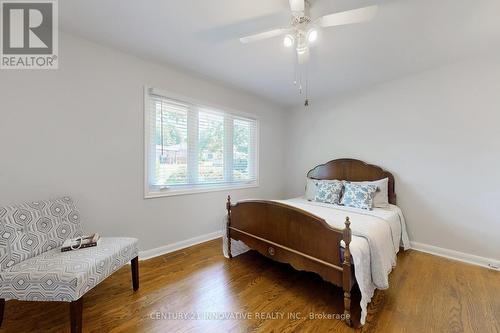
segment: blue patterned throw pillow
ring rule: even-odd
[[[340,205],[340,199],[343,187],[343,183],[341,181],[333,180],[321,180],[317,182],[317,187],[314,201]]]
[[[365,184],[355,184],[347,182],[344,185],[344,193],[341,201],[342,205],[352,207],[370,210],[373,208],[373,202],[377,189],[377,185]]]

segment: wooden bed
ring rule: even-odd
[[[324,219],[318,217],[306,211],[276,202],[264,200],[247,200],[232,204],[229,195],[226,207],[228,212],[227,227],[227,238],[243,241],[249,247],[274,260],[292,265],[296,269],[314,272],[320,275],[323,279],[343,288],[344,294],[344,313],[347,325],[352,326],[350,293],[355,282],[354,267],[351,263],[351,259],[349,247],[351,239],[350,218],[346,217],[345,228],[341,230],[329,226]],[[307,177],[320,180],[327,180],[334,179],[352,181],[373,181],[389,177],[388,199],[390,203],[396,204],[396,195],[394,191],[394,178],[392,174],[375,165],[371,165],[359,160],[351,159],[337,159],[317,166],[308,172]],[[228,240],[228,254],[231,259],[231,242]],[[341,248],[340,243],[343,239],[345,243],[345,249]]]

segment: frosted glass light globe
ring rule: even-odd
[[[313,29],[309,31],[308,36],[308,40],[309,42],[313,42],[317,40],[318,35],[318,31],[315,29]]]
[[[283,43],[285,47],[289,47],[293,46],[294,42],[294,40],[293,36],[289,35],[286,35],[284,38]]]

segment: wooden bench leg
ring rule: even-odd
[[[131,268],[132,276],[133,290],[136,291],[139,289],[139,266],[138,257],[136,257],[131,260]]]
[[[0,299],[0,328],[2,325],[4,315],[5,303],[5,299]]]
[[[83,297],[82,297],[76,301],[72,301],[70,304],[70,313],[71,329],[71,333],[81,333],[82,331],[82,323],[83,301]]]

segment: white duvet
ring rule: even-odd
[[[352,233],[352,239],[350,247],[355,269],[355,276],[361,292],[361,324],[365,323],[367,311],[367,305],[370,301],[376,289],[385,289],[389,288],[388,275],[396,264],[396,258],[400,245],[406,250],[410,247],[404,217],[400,208],[392,204],[387,208],[375,208],[370,211],[365,210],[309,201],[302,197],[286,200],[275,200],[275,201],[307,211],[323,219],[332,227],[343,229],[346,215],[350,217]],[[249,250],[247,246],[240,241],[231,240],[232,255],[236,256]],[[226,232],[223,232],[223,253],[227,257],[227,243]]]

